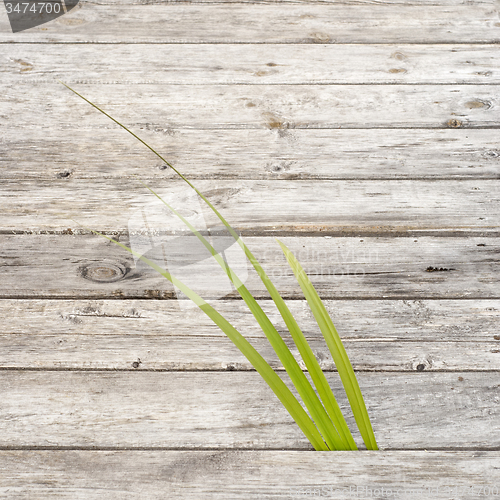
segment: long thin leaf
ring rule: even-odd
[[[173,213],[182,221],[207,249],[230,279],[256,319],[284,367],[322,435],[330,449],[338,450],[353,449],[351,444],[344,441],[329,417],[310,383],[284,341],[268,317],[243,283],[229,265],[202,234],[184,217],[173,207],[164,200],[152,189],[140,180],[143,185],[163,203]]]
[[[307,349],[308,344],[300,328],[277,290],[263,269],[245,244],[225,219],[205,196],[183,175],[155,150],[125,126],[80,94],[64,83],[60,82],[70,90],[121,127],[142,143],[167,165],[192,188],[217,216],[242,248],[269,292],[285,322],[313,380],[327,410],[332,420],[335,424],[343,441],[347,443],[348,449],[356,449],[354,441],[331,390],[318,363],[311,351]]]
[[[368,450],[378,450],[372,427],[361,391],[351,364],[339,335],[320,297],[300,264],[291,251],[282,242],[278,241],[285,255],[288,262],[298,281],[329,348],[341,379],[355,418],[358,428]]]
[[[244,355],[273,391],[315,449],[319,451],[329,451],[314,423],[282,380],[264,359],[246,339],[224,317],[193,290],[152,261],[125,245],[101,233],[87,228],[87,229],[95,234],[99,235],[116,244],[140,259],[167,279],[199,307],[228,337]]]

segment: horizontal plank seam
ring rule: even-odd
[[[500,129],[500,124],[490,125],[483,125],[465,124],[460,127],[452,127],[440,124],[424,126],[382,126],[341,125],[321,126],[312,126],[310,125],[278,128],[278,130],[451,130],[495,130]],[[240,130],[244,131],[249,130],[269,130],[269,127],[258,125],[241,125],[202,127],[194,125],[184,125],[174,124],[175,129],[185,131],[229,131]],[[111,129],[116,130],[114,126],[106,127],[101,126],[96,128],[84,127],[79,127],[79,130],[90,131]],[[30,129],[47,130],[47,127],[30,125]]]
[[[253,448],[225,447],[208,447],[204,448],[182,447],[128,447],[90,446],[86,447],[78,446],[33,446],[25,445],[23,446],[0,446],[0,452],[5,451],[87,451],[95,452],[106,451],[133,451],[175,451],[198,452],[202,453],[207,452],[246,452],[251,453],[257,451],[261,452],[292,451],[305,452],[309,451],[314,452],[312,448],[308,450],[304,448],[289,447],[285,448],[281,447],[270,447],[266,448],[258,447]],[[467,451],[495,452],[500,451],[500,446],[484,447],[486,446],[458,447],[454,446],[449,448],[443,447],[385,448],[378,450],[382,452],[388,451],[395,452],[428,451],[462,452]],[[358,450],[357,452],[361,453],[366,452],[372,454],[378,452],[370,450]]]
[[[390,46],[395,45],[399,46],[406,45],[410,46],[417,44],[414,42],[383,42],[379,43],[369,42],[358,42],[318,43],[314,43],[310,42],[306,43],[295,42],[287,42],[286,45],[333,45],[341,47],[345,45],[375,45]],[[52,42],[34,41],[0,42],[0,44],[32,45],[52,43],[56,44],[60,43],[69,44],[76,44],[78,45],[84,42],[60,42],[55,40]],[[469,45],[476,45],[478,44],[494,48],[498,45],[499,41],[491,42],[480,41],[476,42],[468,42],[458,41],[452,44],[459,47],[466,47]],[[267,42],[241,42],[241,44],[254,45],[264,44],[269,45],[283,45],[285,42]],[[219,45],[222,43],[214,41],[215,42],[187,42],[182,44],[187,46],[192,45]],[[440,42],[424,41],[424,45],[446,46],[453,43],[451,42]],[[154,42],[145,41],[131,43],[135,45],[164,44],[164,41]],[[103,42],[103,44],[112,44],[115,42]],[[125,44],[129,44],[131,42],[122,42]],[[145,4],[141,3],[142,7]]]
[[[250,230],[240,229],[234,225],[234,229],[238,230],[243,238],[248,237],[259,237],[268,238],[276,236],[316,237],[371,238],[387,237],[385,238],[410,238],[421,237],[448,238],[461,238],[465,239],[474,238],[490,238],[492,239],[500,237],[500,231],[488,231],[488,227],[479,227],[475,229],[462,230],[458,229],[445,230],[441,229],[422,229],[408,230],[404,232],[400,231],[391,231],[390,229],[373,232],[368,231],[340,230],[323,230],[303,231],[268,229]],[[67,229],[61,230],[34,230],[17,228],[19,229],[0,229],[0,236],[68,236]],[[124,237],[129,236],[128,231],[122,230],[107,231],[97,228],[94,230],[108,236],[117,236]],[[90,231],[75,229],[72,235],[73,237],[93,235]],[[173,235],[174,233],[167,231],[154,233],[163,236]]]
[[[189,175],[191,181],[205,180],[242,181],[271,181],[275,182],[306,181],[329,181],[333,182],[340,181],[419,181],[471,181],[500,180],[500,175],[482,175],[474,176],[474,174],[468,175],[459,174],[447,176],[419,177],[400,176],[386,177],[365,177],[361,176],[351,177],[346,176],[342,177],[318,176],[313,175],[309,176],[300,174],[300,178],[289,177],[275,178],[264,176],[259,177],[246,175],[238,176],[219,174],[215,174],[211,176],[199,175]],[[58,176],[56,174],[53,178],[47,175],[26,175],[4,176],[0,175],[0,181],[15,181],[19,182],[28,181],[51,181]],[[103,180],[113,181],[114,180],[133,180],[126,175],[111,176],[109,175],[82,176],[80,175],[72,181],[94,180],[98,181]],[[173,177],[159,177],[151,177],[151,182],[156,182],[166,180],[174,180]],[[4,159],[0,159],[0,169],[2,164],[11,164],[11,160]],[[22,162],[16,160],[16,166],[20,166]],[[7,232],[0,230],[0,234]]]
[[[123,337],[124,339],[133,336],[143,337],[153,341],[156,340],[181,340],[198,339],[207,341],[214,341],[226,338],[222,335],[175,334],[177,335],[154,334],[126,333],[128,334],[88,333],[59,332],[55,333],[32,333],[27,335],[32,335],[37,338],[43,337],[76,336],[83,338],[88,337],[100,337],[104,338],[115,337]],[[423,344],[433,343],[438,344],[455,344],[459,343],[468,344],[483,344],[500,345],[500,341],[481,339],[472,340],[452,339],[454,338],[442,339],[419,339],[393,338],[389,337],[383,338],[366,338],[352,337],[341,335],[342,341],[346,343],[387,343],[400,345],[408,343]],[[5,335],[9,336],[24,335],[28,334],[25,332],[4,332],[0,332],[0,337]],[[264,340],[263,336],[245,335],[245,338],[253,340]],[[108,317],[126,319],[131,319],[130,317],[122,316],[96,316],[84,316],[85,317]],[[305,338],[309,341],[313,341],[319,338],[305,335]],[[277,331],[282,335],[287,335],[289,331]],[[72,314],[71,316],[83,316],[81,315]],[[146,320],[147,318],[133,318]],[[490,299],[485,300],[490,301]]]
[[[429,177],[423,176],[385,176],[375,177],[355,176],[332,177],[321,175],[315,175],[305,176],[299,173],[300,177],[294,177],[294,173],[289,177],[255,176],[243,175],[239,176],[235,175],[217,174],[212,175],[190,175],[188,179],[193,180],[251,181],[294,182],[329,181],[333,182],[342,181],[360,181],[364,182],[397,181],[439,182],[446,181],[468,182],[473,181],[500,181],[500,174],[482,175],[478,176],[463,174],[454,174],[446,176],[441,175]],[[20,175],[4,177],[0,174],[0,180],[9,181],[13,183],[18,182],[38,180],[44,182],[52,182],[55,178],[60,182],[68,182],[55,175],[52,177],[45,175],[28,175],[24,176]],[[74,177],[70,180],[74,181],[94,180],[98,181],[109,180],[127,180],[136,181],[126,174],[121,175],[89,175]],[[176,180],[176,177],[165,176],[147,177],[143,176],[140,180],[155,182],[166,180]],[[6,158],[0,158],[0,164],[12,162]],[[16,165],[22,164],[16,158]]]
[[[43,333],[35,333],[29,334],[36,338],[44,337],[48,337],[52,338],[56,337],[71,336],[82,338],[91,337],[100,337],[104,338],[113,337],[120,337],[125,339],[131,336],[146,338],[152,342],[150,343],[165,341],[179,341],[197,339],[207,342],[212,342],[225,340],[225,336],[179,335],[153,335],[133,334],[77,333],[58,332],[53,334]],[[445,340],[431,339],[424,340],[420,339],[387,338],[383,339],[361,338],[355,338],[342,336],[342,342],[348,345],[356,343],[377,344],[392,344],[397,347],[406,344],[470,344],[474,345],[481,344],[486,347],[491,346],[500,346],[500,342],[493,340],[480,339],[474,340],[464,340],[449,338]],[[135,369],[105,368],[102,370],[143,371],[189,371],[193,369]],[[2,332],[0,336],[24,336],[28,333],[6,332]],[[245,335],[245,339],[256,341],[266,341],[263,337]],[[232,369],[209,369],[203,368],[195,371],[237,371]],[[25,369],[14,366],[13,367],[5,366],[0,369]],[[307,341],[315,341],[319,338],[306,336]],[[37,367],[36,370],[47,370],[52,368]],[[489,371],[482,369],[470,371]],[[373,371],[371,370],[358,369],[361,371]],[[283,335],[289,332],[279,332]],[[448,372],[454,370],[442,370]],[[494,369],[491,371],[496,371],[500,369]],[[80,368],[73,368],[79,371]],[[245,367],[243,371],[248,371]],[[337,371],[332,369],[328,371]],[[395,370],[386,370],[392,372]]]
[[[232,365],[229,369],[219,368],[209,369],[203,368],[169,369],[115,368],[87,368],[83,367],[75,368],[41,367],[0,367],[0,372],[4,371],[13,372],[21,371],[28,372],[133,372],[137,373],[141,372],[152,373],[218,373],[253,372],[257,373],[255,369],[251,368],[237,368]],[[500,369],[480,369],[476,370],[470,369],[449,369],[415,370],[393,369],[395,370],[377,369],[355,369],[355,373],[385,373],[389,374],[400,373],[414,373],[420,375],[427,373],[431,374],[438,373],[500,373]],[[329,373],[337,373],[336,369],[324,369],[323,371]],[[284,368],[275,368],[276,371],[285,373]],[[303,370],[306,374],[308,370]]]
[[[466,296],[458,295],[436,296],[405,295],[391,296],[370,295],[362,296],[340,296],[324,294],[319,293],[323,300],[369,301],[380,300],[389,301],[387,300],[400,301],[406,300],[411,301],[416,300],[421,301],[440,300],[500,300],[500,295],[487,295],[483,296],[471,295]],[[41,294],[36,294],[24,295],[20,294],[14,295],[4,295],[0,294],[0,300],[82,300],[128,300],[173,301],[177,300],[176,296],[169,297],[155,298],[131,295],[120,297],[116,297],[109,294],[101,294],[74,296],[76,295],[52,295],[39,293]],[[288,295],[283,294],[283,298],[290,301],[295,300],[303,301],[305,297],[296,295]],[[252,294],[256,300],[273,300],[268,296],[261,296],[257,294]],[[238,296],[232,297],[225,297],[225,300],[243,300]],[[211,296],[205,296],[205,300],[212,300]]]
[[[385,82],[337,82],[325,80],[323,81],[309,81],[292,83],[288,82],[268,82],[270,83],[228,81],[224,82],[214,82],[206,83],[202,81],[185,83],[183,82],[149,80],[145,82],[124,80],[120,81],[88,80],[77,79],[67,81],[68,84],[93,85],[155,85],[178,86],[186,87],[193,86],[205,86],[209,87],[228,86],[247,86],[251,87],[258,86],[288,86],[292,87],[307,86],[382,86],[386,87],[393,86],[430,86],[434,87],[439,86],[475,86],[480,87],[495,86],[499,86],[499,82],[459,82],[450,80],[450,82],[395,82],[389,80]],[[56,80],[35,79],[16,81],[16,85],[29,85],[45,83],[56,83]],[[9,85],[13,82],[0,81],[0,85]]]
[[[424,46],[435,45],[472,45],[476,46],[489,45],[496,45],[500,44],[500,40],[494,39],[488,41],[482,40],[464,42],[459,39],[452,41],[428,41],[424,40],[412,41],[408,41],[400,40],[391,42],[374,40],[367,42],[346,42],[338,43],[332,42],[328,43],[318,43],[307,41],[260,42],[256,41],[240,41],[236,40],[226,41],[217,41],[199,42],[179,40],[147,41],[98,41],[94,40],[82,41],[38,41],[34,42],[24,41],[0,41],[0,45],[16,45],[20,44],[31,45],[356,45],[379,45],[383,46],[406,45],[420,45]]]

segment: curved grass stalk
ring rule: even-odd
[[[235,231],[207,198],[181,173],[149,145],[125,126],[93,103],[64,83],[60,82],[70,90],[121,127],[143,144],[167,165],[189,185],[217,216],[243,250],[261,279],[276,305],[303,359],[330,418],[335,425],[339,436],[346,449],[357,449],[351,434],[326,378],[295,319],[272,282],[254,256]],[[306,298],[327,342],[333,356],[332,348],[337,353],[334,362],[341,361],[343,376],[342,381],[348,395],[353,393],[353,388],[357,387],[359,394],[349,400],[359,428],[368,449],[377,449],[369,419],[367,425],[364,417],[360,418],[360,412],[365,412],[367,416],[366,408],[353,371],[342,344],[333,324],[315,290],[313,294],[307,286],[308,293]],[[260,317],[260,312],[254,305],[250,306],[251,299],[248,305],[261,325],[267,325],[268,318]],[[235,276],[223,260],[225,269],[230,279]],[[242,288],[237,286],[239,293],[246,293]],[[322,306],[317,305],[316,296]],[[336,345],[337,338],[341,347]],[[325,332],[330,332],[329,337]]]
[[[354,415],[359,431],[368,450],[378,450],[374,434],[362,394],[353,369],[339,335],[321,299],[301,265],[290,250],[283,243],[278,240],[289,264],[296,277],[324,337],[336,366]]]
[[[167,279],[178,288],[191,300],[221,329],[243,354],[270,387],[310,442],[317,451],[329,451],[314,423],[307,414],[291,391],[272,368],[247,340],[241,335],[235,327],[193,290],[152,261],[129,247],[99,232],[86,228],[93,233],[99,235],[116,244],[140,259]]]
[[[346,423],[342,415],[327,413],[307,378],[277,330],[250,292],[229,265],[202,234],[184,217],[173,207],[164,200],[151,188],[139,180],[142,184],[178,217],[201,242],[225,272],[234,285],[260,326],[280,360],[317,426],[329,448],[335,450],[343,450],[356,449],[354,441],[350,442],[344,438],[345,431],[341,426]],[[306,342],[306,346],[311,352],[311,356],[315,359],[313,354]],[[340,432],[336,429],[340,427]]]

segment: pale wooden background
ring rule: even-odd
[[[481,486],[500,488],[499,170],[500,84],[500,4],[493,0],[408,0],[144,2],[101,0],[83,1],[69,15],[26,32],[11,34],[4,8],[0,8],[1,91],[0,112],[1,211],[0,236],[0,388],[0,497],[9,499],[236,498],[298,498],[319,492],[330,498],[349,498],[335,489],[352,487],[435,488],[417,498],[476,498]],[[340,388],[331,359],[274,239],[277,235],[297,253],[331,311],[359,379],[382,452],[316,453],[237,349],[199,311],[180,311],[169,285],[134,264],[127,254],[77,227],[69,217],[95,229],[112,232],[128,243],[127,220],[144,191],[134,174],[157,189],[179,190],[180,183],[158,160],[118,128],[57,83],[63,79],[137,131],[198,185],[242,234],[289,301],[338,393]],[[231,297],[216,304],[274,365],[281,367],[239,299]],[[282,331],[283,327],[260,282],[251,274],[247,285]]]

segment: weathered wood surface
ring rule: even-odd
[[[423,4],[417,0],[405,2],[346,2],[287,2],[267,3],[173,2],[141,4],[133,2],[93,2],[83,1],[70,13],[48,24],[20,33],[11,33],[5,10],[0,11],[0,42],[75,43],[95,42],[116,43],[204,43],[208,42],[227,43],[408,43],[496,43],[499,36],[498,4],[492,0],[464,2],[460,0],[439,0]]]
[[[498,45],[419,45],[399,44],[367,45],[273,45],[218,44],[159,46],[152,51],[150,45],[138,45],[132,50],[126,45],[112,45],[103,50],[98,50],[92,45],[60,45],[16,44],[0,46],[0,52],[6,56],[0,72],[1,83],[29,83],[38,84],[43,82],[52,83],[55,77],[69,84],[119,84],[131,87],[143,84],[286,84],[392,84],[396,83],[417,84],[500,84]],[[112,66],[109,61],[121,61]]]
[[[500,451],[410,451],[352,452],[337,453],[293,451],[31,451],[0,451],[0,494],[1,498],[41,499],[99,500],[103,498],[116,500],[139,496],[154,500],[169,498],[192,500],[228,498],[235,499],[289,499],[321,497],[343,500],[383,493],[395,498],[408,498],[415,497],[447,500],[451,498],[470,499],[480,496],[496,497],[500,487],[500,474],[498,466]]]
[[[500,178],[500,151],[496,134],[488,129],[414,129],[410,130],[350,129],[303,129],[287,130],[284,138],[282,130],[194,130],[178,129],[166,138],[160,138],[154,129],[139,131],[146,141],[157,145],[160,153],[190,179],[332,180],[458,179]],[[149,179],[152,186],[161,178],[176,178],[175,174],[158,159],[122,130],[109,129],[104,131],[79,130],[77,134],[69,134],[55,122],[50,130],[31,128],[28,136],[11,122],[8,130],[1,131],[2,147],[0,154],[0,179],[24,179],[55,180],[63,178],[81,179],[129,177],[133,175]]]
[[[303,487],[359,485],[499,487],[500,407],[498,377],[500,366],[498,243],[500,154],[493,129],[500,128],[497,43],[500,39],[499,4],[491,0],[372,0],[247,2],[225,1],[148,2],[102,0],[84,1],[68,16],[22,33],[11,34],[4,9],[0,9],[0,120],[6,124],[0,134],[0,233],[0,385],[2,389],[0,435],[0,497],[5,498],[188,498],[294,498],[314,494]],[[341,389],[336,372],[303,296],[270,234],[280,236],[298,256],[326,302],[357,372],[380,447],[394,451],[312,455],[311,447],[276,398],[228,339],[198,310],[172,299],[173,291],[166,281],[134,263],[122,250],[79,231],[68,215],[95,229],[118,233],[122,242],[129,243],[128,218],[151,200],[130,175],[137,174],[155,188],[181,193],[181,184],[155,159],[118,128],[55,82],[55,77],[68,82],[138,132],[200,186],[234,226],[240,228],[288,301],[337,393]],[[241,300],[212,301],[280,371],[281,367]],[[475,498],[474,491],[439,490],[432,498]],[[285,327],[268,299],[260,302],[282,333]],[[259,298],[268,295],[252,274],[246,284]],[[347,498],[345,492],[330,493],[331,498]]]
[[[260,376],[254,372],[140,372],[22,371],[0,371],[2,391],[2,418],[0,422],[0,447],[38,446],[115,447],[216,448],[311,449],[310,444]],[[411,373],[363,372],[357,374],[379,445],[383,449],[445,449],[477,447],[494,450],[500,446],[500,411],[498,372],[415,372]],[[336,373],[328,373],[327,377],[344,410],[346,406]]]
[[[6,339],[17,334],[31,335],[34,342],[40,336],[53,336],[55,340],[66,339],[65,335],[80,335],[84,338],[97,334],[125,341],[129,338],[141,337],[146,344],[150,344],[149,335],[166,342],[169,337],[193,337],[204,343],[203,337],[209,337],[211,343],[226,337],[205,314],[197,308],[180,311],[176,301],[140,300],[127,299],[117,300],[96,300],[4,299],[0,301],[0,316],[5,319],[0,324],[0,334]],[[352,346],[361,341],[410,342],[422,343],[441,342],[456,342],[487,343],[500,341],[500,300],[477,299],[445,300],[324,300],[325,305],[333,319],[342,338]],[[250,339],[263,339],[264,335],[256,323],[249,320],[249,313],[245,303],[237,300],[219,300],[215,304],[218,310]],[[287,305],[298,321],[306,336],[313,341],[322,338],[316,323],[305,300],[287,300]],[[259,300],[260,305],[280,332],[285,332],[285,325],[273,303],[268,300]]]
[[[322,296],[335,299],[362,298],[380,299],[385,298],[414,299],[437,298],[499,298],[498,238],[472,237],[465,238],[441,237],[353,237],[317,238],[281,237],[282,241],[294,252]],[[90,235],[5,235],[0,236],[2,252],[0,256],[1,268],[0,294],[4,298],[24,297],[87,298],[172,298],[174,294],[171,284],[158,273],[139,261],[136,268],[132,257],[122,249],[98,236]],[[247,237],[246,242],[282,294],[288,298],[303,298],[302,293],[274,237]],[[186,243],[179,247],[180,256],[172,254],[170,262],[171,272],[183,265],[181,279],[194,284],[195,290],[206,298],[223,297],[224,284],[214,281],[224,276],[218,265],[208,268],[208,262],[186,264],[183,252],[192,246],[192,237],[186,236]],[[257,297],[268,297],[265,287],[249,265],[246,286]],[[147,254],[164,266],[162,254],[155,251]],[[226,293],[233,297],[239,296],[229,288]],[[123,235],[121,241],[128,245],[129,238]],[[245,269],[238,267],[243,280]]]
[[[223,214],[233,227],[255,234],[288,232],[313,234],[342,232],[346,234],[425,231],[498,231],[500,217],[500,191],[495,181],[476,179],[459,181],[450,180],[426,181],[390,180],[359,181],[353,180],[305,181],[242,180],[236,184],[231,180],[198,180],[195,185]],[[27,180],[4,180],[0,186],[3,208],[0,218],[0,229],[5,232],[29,230],[33,231],[78,229],[73,219],[97,231],[126,231],[131,221],[145,213],[150,230],[168,231],[172,228],[184,228],[177,218],[165,209],[165,214],[155,216],[162,204],[135,179],[100,179],[92,180],[61,178],[49,181]],[[189,198],[193,192],[182,180],[161,179],[150,186],[172,204],[183,207],[190,213],[204,214],[208,227],[221,226],[220,220],[207,209]],[[147,228],[143,223],[140,229],[146,232]]]
[[[122,85],[81,84],[75,86],[77,90],[126,125],[138,131],[152,126],[160,135],[169,135],[173,129],[278,129],[285,137],[289,128],[454,128],[500,127],[499,85],[278,85],[172,85],[166,84]],[[0,83],[0,92],[4,97],[0,104],[0,116],[14,118],[17,127],[50,129],[55,125],[70,128],[73,139],[77,142],[77,129],[99,130],[118,127],[108,119],[54,80],[53,83]]]

